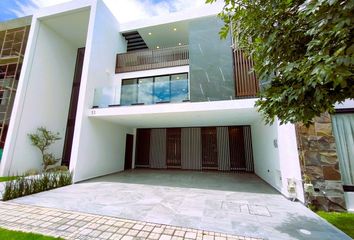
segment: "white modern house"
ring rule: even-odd
[[[262,117],[254,106],[259,85],[255,75],[249,73],[253,62],[244,57],[241,50],[231,48],[232,39],[220,40],[218,33],[222,23],[216,16],[220,9],[214,6],[206,6],[200,9],[174,13],[169,15],[120,24],[101,0],[76,0],[63,4],[38,10],[33,16],[26,50],[2,158],[0,175],[10,175],[41,167],[39,152],[31,144],[27,135],[41,126],[59,133],[63,137],[51,149],[56,156],[62,156],[62,164],[69,166],[76,182],[137,167],[164,169],[206,170],[254,173],[287,197],[292,197],[289,193],[289,182],[295,182],[296,196],[300,201],[304,201],[302,182],[302,170],[299,157],[296,126],[291,124],[281,125],[277,122],[270,126],[262,123]],[[347,201],[354,201],[352,195]]]

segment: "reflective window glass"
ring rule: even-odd
[[[171,102],[181,102],[188,99],[188,74],[176,74],[171,76]]]
[[[137,89],[138,91],[137,84],[137,79],[127,79],[122,81],[121,96],[121,100],[120,104],[124,106],[133,104],[137,102]]]
[[[154,101],[155,103],[162,102],[170,101],[170,76],[158,76],[160,77],[155,77],[154,82]]]
[[[140,78],[142,79],[138,79],[138,103],[151,104],[153,103],[153,78]]]

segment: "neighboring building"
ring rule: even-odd
[[[25,49],[27,44],[28,34],[30,29],[31,17],[26,17],[0,23],[0,153],[2,154],[5,142],[13,105],[20,75]]]
[[[63,156],[62,164],[69,166],[76,182],[136,167],[155,168],[175,168],[195,170],[212,170],[254,173],[287,197],[293,197],[288,191],[291,180],[296,183],[296,196],[300,201],[304,201],[302,174],[299,158],[295,126],[291,124],[281,125],[277,121],[271,126],[264,124],[254,105],[259,87],[256,77],[249,73],[253,62],[245,58],[240,50],[232,51],[232,39],[220,40],[218,33],[222,23],[215,15],[221,10],[212,6],[134,22],[120,24],[101,0],[79,0],[39,10],[33,16],[29,38],[4,151],[0,175],[21,173],[29,169],[41,167],[39,152],[30,143],[27,135],[41,125],[63,136],[51,149],[56,156]]]

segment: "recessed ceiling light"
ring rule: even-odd
[[[148,35],[152,35],[151,31],[150,33],[149,31]]]
[[[175,31],[177,31],[177,28],[172,29]]]
[[[157,46],[155,47],[158,49],[161,47]]]
[[[181,44],[183,43],[178,43],[179,46],[183,45]]]

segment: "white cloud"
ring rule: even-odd
[[[198,7],[205,4],[205,0],[168,0],[162,1],[155,3],[151,0],[103,0],[106,4],[111,10],[116,17],[120,22],[125,22],[145,18],[152,16],[163,15],[167,14],[171,12],[180,11],[185,9]],[[46,7],[70,1],[71,0],[29,0],[32,4],[25,4],[20,0],[14,0],[17,1],[20,8],[10,10],[18,16],[31,15],[37,8]]]

